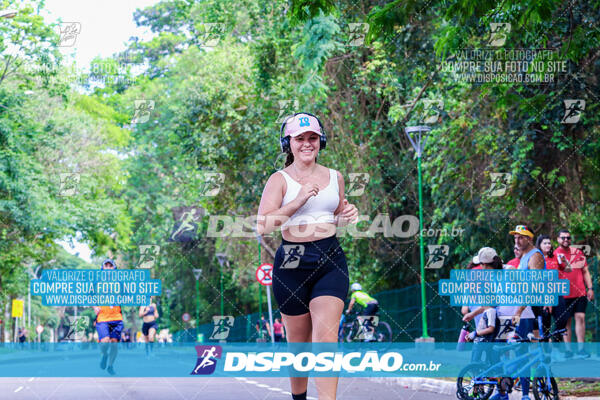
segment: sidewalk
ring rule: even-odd
[[[452,382],[444,380],[431,378],[367,378],[371,381],[388,386],[401,386],[401,387],[417,391],[425,391],[448,395],[455,397],[456,395],[456,382]],[[586,397],[566,396],[561,396],[561,400],[598,400],[597,396]],[[510,395],[510,400],[521,400],[521,393],[518,391],[513,391]],[[533,393],[530,390],[530,399],[534,399]]]

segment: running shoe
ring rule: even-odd
[[[107,354],[103,355],[101,360],[100,367],[102,370],[106,369],[107,363]]]
[[[565,359],[573,358],[573,352],[571,351],[567,351],[564,353]]]
[[[591,355],[583,349],[582,349],[577,352],[577,356],[578,356],[582,358],[589,358]]]
[[[506,394],[496,393],[495,395],[490,398],[490,400],[509,400],[509,398],[508,394]]]
[[[116,374],[114,370],[112,365],[110,366],[108,366],[107,371],[109,374],[114,375]]]

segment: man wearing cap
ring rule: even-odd
[[[515,247],[519,250],[521,256],[518,269],[546,269],[545,259],[542,252],[534,246],[533,241],[534,235],[531,229],[525,225],[517,225],[515,229],[509,233],[514,236]],[[516,332],[522,338],[526,338],[529,333],[533,332],[537,337],[539,332],[535,323],[537,316],[542,314],[542,306],[532,307],[525,305],[514,307],[499,307],[499,312],[510,309],[513,313],[512,320],[514,325],[517,326]],[[528,377],[521,377],[522,395],[522,399],[530,400],[528,395],[530,383]]]
[[[570,271],[564,273],[570,284],[570,292],[565,297],[566,312],[568,316],[566,341],[568,347],[571,340],[572,335],[571,324],[572,318],[575,317],[575,324],[577,340],[579,348],[577,355],[586,358],[590,356],[583,348],[585,340],[585,313],[588,301],[594,300],[594,293],[592,289],[592,281],[585,256],[581,250],[570,246],[572,242],[571,234],[568,230],[562,229],[558,235],[558,240],[559,246],[554,252],[560,260],[566,262],[569,267]],[[574,356],[569,348],[565,355],[568,358]]]
[[[545,260],[542,252],[534,246],[533,242],[534,234],[526,225],[517,225],[515,230],[508,232],[514,236],[515,245],[519,250],[521,254],[521,258],[519,264],[518,269],[545,269],[546,267]],[[520,306],[513,317],[513,321],[515,325],[519,325],[519,321],[523,313],[527,306]],[[535,317],[541,315],[542,307],[532,307]],[[535,326],[531,328],[536,331]]]

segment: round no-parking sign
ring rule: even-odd
[[[256,273],[256,278],[260,284],[267,286],[272,285],[272,277],[273,265],[268,263],[263,263],[257,268]]]

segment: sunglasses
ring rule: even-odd
[[[565,236],[563,237],[559,237],[560,239],[565,240],[571,240],[571,237],[569,236]]]

